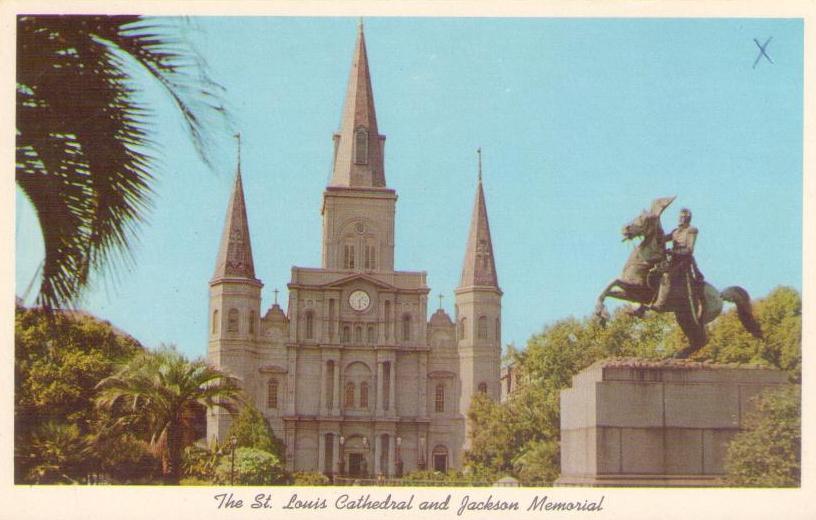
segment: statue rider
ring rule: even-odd
[[[650,307],[653,311],[665,311],[669,296],[675,284],[682,281],[686,275],[691,277],[695,299],[699,300],[703,277],[696,265],[693,255],[698,232],[697,228],[690,225],[692,216],[691,211],[684,207],[680,212],[677,227],[664,237],[665,241],[672,240],[672,246],[667,267],[662,274],[658,292],[654,302]]]

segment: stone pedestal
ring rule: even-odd
[[[561,391],[561,475],[555,485],[609,486],[721,486],[727,444],[743,425],[744,417],[752,408],[751,398],[767,388],[788,383],[786,375],[779,370],[743,365],[719,365],[680,361],[649,362],[633,359],[608,359],[597,362],[573,377],[572,388]]]

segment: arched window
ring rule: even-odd
[[[440,413],[444,412],[445,404],[445,389],[444,384],[440,383],[436,385],[435,392],[435,412]]]
[[[365,247],[364,266],[366,270],[376,270],[376,249],[375,245],[371,244],[367,244]]]
[[[495,338],[497,343],[501,343],[501,324],[500,319],[497,318],[495,321]]]
[[[355,387],[354,383],[350,382],[345,385],[344,402],[344,408],[354,408],[354,399]]]
[[[360,384],[360,408],[368,408],[368,385],[365,381]]]
[[[390,301],[386,300],[384,305],[385,323],[385,332],[384,330],[385,339],[390,339],[391,317],[391,305]]]
[[[355,164],[367,164],[368,160],[368,131],[364,128],[358,128],[355,133],[355,147],[354,160]]]
[[[354,341],[359,344],[363,343],[363,339],[362,326],[358,325],[354,327]]]
[[[305,313],[305,339],[314,339],[314,312],[310,310]]]
[[[344,247],[343,265],[345,269],[354,269],[355,265],[355,249],[353,244],[345,244]]]
[[[255,325],[256,315],[254,311],[250,311],[249,315],[248,328],[250,334],[254,334],[255,332]]]
[[[467,319],[463,317],[460,321],[459,326],[459,333],[460,339],[466,339],[467,337]]]
[[[376,333],[375,328],[372,324],[367,327],[367,343],[372,344],[376,343]]]
[[[269,379],[267,387],[267,407],[271,409],[278,409],[278,393],[279,383],[277,379]]]
[[[408,313],[402,316],[402,339],[407,342],[411,340],[411,317]]]
[[[481,316],[478,321],[478,335],[479,339],[487,339],[488,335],[488,331],[487,316]]]
[[[227,331],[233,333],[237,333],[239,329],[239,312],[236,308],[231,308],[228,313],[228,324]]]
[[[348,343],[351,341],[350,332],[350,328],[348,325],[344,326],[343,325],[342,333],[342,337],[341,339],[342,343]]]
[[[479,382],[478,389],[479,393],[486,394],[487,392],[487,385],[485,382],[481,382],[480,384]]]
[[[219,312],[217,309],[213,311],[212,320],[212,334],[217,334],[218,332],[219,320]]]

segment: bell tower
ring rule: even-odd
[[[251,367],[247,349],[260,334],[260,305],[262,282],[255,277],[254,265],[241,175],[240,151],[233,188],[228,205],[214,273],[210,283],[208,360],[211,365],[227,372],[243,381],[247,380]],[[207,435],[222,439],[226,433],[231,421],[229,413],[219,408],[208,412]]]
[[[385,136],[379,134],[377,122],[363,27],[360,22],[339,132],[334,135],[334,156],[332,177],[324,193],[322,211],[323,220],[322,265],[323,269],[363,272],[389,272],[394,270],[394,221],[397,196],[395,191],[386,187],[384,171],[384,152]]]
[[[481,148],[478,152],[478,179],[471,221],[459,287],[455,291],[457,338],[461,383],[460,410],[466,414],[474,394],[478,392],[484,393],[497,402],[500,398],[501,318],[501,302],[502,292],[498,285],[497,277],[482,178]]]

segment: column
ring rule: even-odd
[[[397,416],[396,407],[395,395],[396,379],[396,356],[393,356],[390,362],[389,379],[389,416]]]
[[[424,351],[419,353],[419,369],[418,380],[419,378],[418,391],[419,395],[418,400],[419,404],[418,409],[418,415],[424,417],[428,415],[427,404],[427,388],[428,384],[427,373],[427,369],[428,353]]]
[[[340,415],[340,404],[341,400],[340,389],[340,363],[339,359],[335,359],[334,366],[334,390],[332,414],[330,415]]]
[[[377,363],[377,377],[376,400],[376,409],[375,414],[380,417],[383,413],[383,363],[378,360]]]
[[[293,311],[289,325],[289,338],[290,342],[297,342],[298,334],[300,313],[297,289],[289,290],[289,309],[293,309]]]
[[[375,434],[374,443],[374,474],[376,478],[381,472],[381,466],[380,462],[381,458],[381,444],[382,440],[380,434]]]
[[[341,433],[337,432],[334,436],[334,447],[333,451],[332,472],[334,473],[338,473],[340,469],[340,443],[339,441]]]
[[[326,379],[327,375],[327,361],[321,357],[320,374],[319,409],[319,415],[328,415],[327,410],[328,410],[327,403],[327,397],[326,393],[327,383]]]
[[[325,467],[325,454],[326,434],[319,429],[318,440],[318,463],[317,472],[322,473]]]
[[[287,349],[288,357],[287,375],[286,396],[286,413],[289,415],[295,415],[296,407],[296,378],[297,356],[297,350],[291,347]]]

